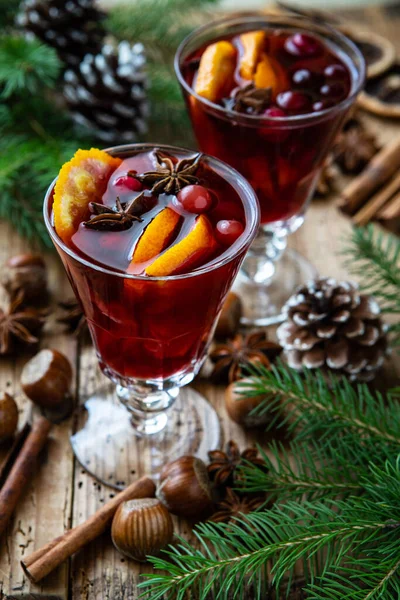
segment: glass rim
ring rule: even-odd
[[[145,281],[166,281],[186,279],[190,277],[196,277],[217,269],[228,263],[249,246],[257,234],[260,218],[260,210],[257,197],[250,183],[234,168],[217,158],[205,153],[201,153],[204,158],[212,164],[217,164],[222,170],[222,176],[228,172],[234,175],[235,181],[240,186],[236,190],[243,204],[246,221],[246,226],[242,235],[243,239],[239,245],[234,244],[219,257],[194,271],[176,275],[151,277],[120,272],[94,263],[82,257],[64,243],[55,230],[50,218],[51,212],[49,205],[49,199],[58,177],[54,178],[45,195],[43,209],[44,221],[48,232],[54,244],[78,262],[97,271],[125,279]],[[132,143],[105,148],[104,151],[111,153],[121,150],[129,151],[130,149],[139,150],[149,150],[157,148],[167,151],[196,152],[195,150],[166,144],[140,143]],[[247,201],[243,201],[243,192],[245,192]]]
[[[177,79],[184,90],[203,104],[225,119],[234,117],[235,121],[259,126],[262,123],[268,123],[301,125],[308,121],[313,122],[341,111],[348,105],[351,105],[362,88],[366,78],[366,64],[362,53],[350,38],[335,28],[327,24],[318,22],[310,18],[297,15],[268,15],[263,12],[251,12],[235,13],[230,16],[217,19],[198,27],[184,38],[176,51],[174,59],[174,68]],[[358,56],[361,68],[357,70],[359,77],[351,93],[338,104],[316,112],[297,115],[273,116],[250,115],[229,110],[197,94],[194,90],[186,81],[182,74],[180,62],[183,53],[188,44],[200,34],[216,26],[224,24],[238,25],[262,21],[267,23],[291,22],[308,23],[334,35],[337,39],[345,43]]]

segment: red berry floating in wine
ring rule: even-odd
[[[204,186],[198,185],[188,185],[181,190],[177,195],[177,199],[186,211],[191,213],[200,214],[204,213],[210,210],[213,204],[213,200],[211,194]]]
[[[345,91],[344,87],[341,83],[337,82],[332,83],[323,85],[320,89],[320,94],[324,97],[328,98],[337,99],[344,95]]]
[[[131,176],[127,175],[123,176],[121,176],[116,179],[114,183],[115,186],[128,189],[132,191],[141,191],[142,189],[142,184],[135,178]]]
[[[322,50],[321,42],[313,36],[305,33],[296,33],[288,38],[285,43],[285,48],[288,53],[295,56],[302,57],[313,57],[319,55]]]
[[[324,69],[324,73],[325,77],[333,81],[333,80],[342,81],[347,79],[348,75],[347,71],[343,65],[337,64],[331,64],[333,65],[329,65]]]
[[[277,117],[282,117],[286,116],[286,114],[282,109],[275,107],[270,107],[264,111],[263,116],[268,117],[276,118]]]
[[[304,112],[310,108],[310,98],[305,94],[301,92],[293,91],[286,91],[278,94],[276,101],[278,105],[281,109],[287,110],[293,112]]]
[[[244,230],[244,226],[240,221],[234,220],[220,220],[216,226],[216,238],[219,243],[225,246],[229,246],[233,244],[242,234]]]

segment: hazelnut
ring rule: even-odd
[[[35,305],[45,305],[49,299],[46,263],[40,255],[27,253],[14,256],[7,261],[3,268],[1,282],[12,300],[20,295],[24,304]]]
[[[4,392],[0,397],[0,443],[3,443],[12,438],[17,428],[18,422],[18,408],[14,398],[10,395]]]
[[[184,456],[176,460],[165,465],[162,470],[160,476],[160,481],[157,490],[156,495],[174,515],[190,518],[203,516],[213,508],[213,503],[211,491],[211,486],[206,466],[202,460],[193,456]]]
[[[246,379],[242,379],[232,383],[225,389],[225,407],[230,418],[237,423],[248,428],[265,425],[268,419],[268,414],[251,414],[253,410],[257,408],[262,403],[267,399],[267,395],[260,395],[249,397],[244,394],[245,389],[241,386],[250,380]],[[236,385],[240,383],[240,387]]]
[[[172,541],[173,535],[173,524],[171,516],[166,508],[159,500],[152,498],[145,498],[126,501],[120,505],[113,519],[111,532],[114,545],[122,554],[139,561],[145,561],[148,555],[156,555]]]
[[[24,392],[34,403],[43,408],[47,408],[51,409],[60,407],[65,403],[70,391],[72,380],[72,367],[68,359],[61,353],[56,350],[50,349],[44,349],[27,362],[23,368],[21,376],[21,385]]]
[[[243,307],[240,298],[234,293],[230,291],[227,296],[222,308],[220,316],[218,320],[215,332],[215,337],[221,339],[233,337],[237,333],[243,312]]]

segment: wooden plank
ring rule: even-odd
[[[47,445],[40,458],[40,463],[32,478],[31,484],[26,490],[13,519],[9,526],[7,535],[0,542],[0,598],[19,599],[32,599],[35,594],[56,599],[66,600],[68,596],[68,565],[56,572],[41,585],[35,586],[28,581],[20,566],[20,561],[24,555],[41,546],[54,537],[61,534],[70,524],[73,486],[73,459],[69,444],[69,436],[71,432],[71,418],[66,422],[54,427]],[[20,410],[20,426],[29,417],[32,405],[20,389],[19,380],[21,369],[28,357],[24,356],[16,359],[0,359],[0,390],[6,390],[15,396]],[[54,315],[46,326],[46,332],[42,341],[42,347],[54,347],[65,353],[74,364],[76,360],[76,343],[72,337],[61,334],[59,327],[55,324]],[[1,223],[0,228],[0,265],[10,256],[28,250],[26,241],[20,240],[15,232],[7,224]],[[55,254],[45,257],[49,270],[50,286],[59,299],[70,293],[70,288],[59,260]],[[6,298],[1,291],[1,302]]]

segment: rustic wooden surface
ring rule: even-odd
[[[21,558],[62,533],[67,528],[81,523],[105,502],[114,491],[97,483],[74,460],[69,443],[69,436],[76,426],[76,417],[54,427],[50,440],[40,460],[40,464],[9,526],[7,535],[0,543],[0,599],[28,599],[45,598],[55,600],[135,600],[138,596],[137,586],[140,576],[148,567],[122,558],[113,548],[109,535],[105,535],[52,574],[40,585],[35,586],[29,583],[19,565]],[[342,239],[350,229],[350,221],[337,211],[333,197],[328,200],[314,201],[308,212],[305,225],[291,238],[290,244],[313,262],[321,274],[342,277],[348,276],[338,255]],[[93,350],[79,348],[74,338],[63,334],[53,320],[49,324],[42,345],[57,348],[69,356],[76,369],[76,390],[78,400],[91,392],[102,379]],[[400,52],[398,30],[400,23],[400,8],[372,8],[347,14],[354,23],[382,34],[393,40]],[[233,438],[243,447],[255,441],[254,435],[249,435],[227,418],[223,403],[223,391],[200,380],[194,384],[216,408],[220,416],[225,440]],[[19,378],[23,360],[5,361],[0,361],[0,389],[15,394],[21,413],[21,423],[27,418],[30,408],[19,387]],[[27,247],[7,224],[0,223],[0,263]],[[71,293],[62,268],[56,256],[50,254],[47,258],[55,299],[64,298]],[[383,144],[400,132],[400,123],[374,119],[366,117]],[[387,368],[387,377],[399,380],[400,362],[393,359]],[[188,536],[190,528],[185,522],[176,521],[176,532]],[[259,433],[257,441],[262,441]]]

